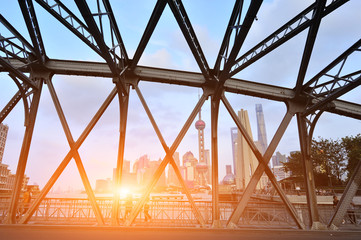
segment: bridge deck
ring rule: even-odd
[[[119,239],[125,240],[129,239],[136,240],[160,240],[165,239],[178,240],[190,240],[195,239],[199,240],[203,239],[212,240],[220,239],[224,240],[229,239],[260,239],[264,240],[271,239],[276,239],[280,240],[287,239],[297,240],[312,239],[355,239],[359,240],[361,237],[361,232],[353,229],[340,231],[302,231],[298,230],[256,229],[240,229],[236,230],[216,229],[180,228],[134,228],[112,227],[80,226],[59,226],[27,225],[0,225],[0,233],[1,239],[34,240],[46,240],[50,239],[55,240],[84,239],[89,240],[102,239],[106,240]]]

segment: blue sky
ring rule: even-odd
[[[26,173],[30,178],[30,183],[37,183],[43,186],[67,153],[69,148],[46,85],[43,91]],[[359,28],[361,1],[352,0],[324,18],[323,17],[305,81],[311,78],[361,37]],[[66,76],[53,76],[53,82],[75,140],[76,140],[113,87],[112,80],[92,77]],[[141,82],[139,86],[168,145],[171,145],[196,103],[201,90],[179,86]],[[140,65],[200,72],[170,10],[167,6],[140,61]],[[92,185],[97,178],[112,178],[112,170],[116,165],[119,114],[118,105],[115,99],[79,151]],[[307,31],[304,31],[265,57],[238,74],[235,77],[253,81],[293,88],[301,59]],[[206,0],[188,1],[183,2],[208,62],[209,66],[213,67],[235,1]],[[35,2],[34,3],[48,58],[96,61],[103,61],[100,57],[78,39]],[[164,157],[164,152],[134,91],[130,97],[125,156],[126,160],[134,161],[142,155],[147,153],[153,161]],[[312,3],[312,1],[284,0],[264,1],[241,52],[243,53],[262,40]],[[145,0],[141,1],[110,1],[123,39],[130,58],[132,58],[153,9],[156,1]],[[256,123],[255,104],[262,103],[264,112],[268,139],[270,141],[286,111],[285,103],[233,94],[226,95],[236,111],[242,108],[248,110],[254,138],[257,136]],[[321,116],[313,137],[319,137],[335,139],[359,133],[361,128],[360,121],[326,113]],[[19,104],[4,122],[10,127],[5,153],[3,161],[15,172],[24,131],[23,106]],[[219,124],[219,140],[220,180],[225,174],[225,164],[232,164],[230,128],[235,126],[225,109],[221,106]],[[28,34],[17,1],[0,0],[0,13],[29,40]],[[284,154],[299,148],[296,120],[293,119],[277,150]],[[0,73],[0,107],[4,106],[17,90],[12,80],[4,73]],[[192,151],[198,158],[197,132],[192,125],[178,149],[181,156],[188,151]],[[72,161],[59,181],[62,186],[80,187],[81,183],[75,165]],[[205,148],[210,149],[210,105],[208,100],[202,110],[202,117],[206,123],[205,136]],[[360,103],[361,99],[358,88],[340,98]],[[81,17],[73,1],[62,1],[77,15]],[[90,6],[95,7],[95,1],[89,1]],[[354,62],[360,62],[360,56],[356,56]],[[350,64],[349,69],[358,67]]]

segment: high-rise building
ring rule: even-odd
[[[137,159],[133,166],[133,172],[136,173],[137,179],[137,184],[141,187],[146,187],[152,180],[156,171],[160,165],[162,161],[161,159],[155,161],[151,161],[147,155],[144,155]],[[157,187],[166,187],[166,176],[164,170],[157,182],[156,188]]]
[[[192,187],[196,181],[197,180],[196,177],[197,176],[196,167],[198,163],[198,161],[190,150],[183,155],[183,163],[182,174],[183,178],[190,188],[191,187]]]
[[[236,156],[235,167],[235,171],[236,185],[237,189],[245,189],[245,188],[249,182],[251,177],[255,170],[258,164],[257,160],[251,149],[245,139],[242,135],[240,131],[238,131],[237,138],[235,142]],[[252,135],[251,126],[249,121],[248,112],[242,109],[238,113],[239,118],[246,131],[252,140]]]
[[[209,149],[205,149],[204,151],[204,155],[205,161],[208,167],[208,171],[207,178],[209,184],[213,183],[212,182],[212,178],[211,180],[212,175],[211,162],[210,154],[210,150]]]
[[[199,111],[199,119],[195,122],[195,127],[198,131],[198,136],[199,156],[199,161],[197,165],[196,166],[196,180],[198,184],[203,185],[203,186],[208,184],[209,182],[209,176],[208,178],[209,172],[209,165],[206,160],[204,145],[204,133],[205,123],[201,118],[201,111]]]
[[[256,144],[262,154],[264,154],[268,146],[267,139],[266,129],[263,111],[262,106],[261,104],[256,104],[255,110],[256,109],[257,124],[258,140],[257,139],[258,144]]]
[[[0,123],[0,192],[11,192],[15,184],[15,178],[16,178],[15,174],[12,174],[10,169],[8,165],[3,163],[3,158],[7,136],[9,128],[7,125]],[[27,186],[29,179],[30,178],[25,175],[23,181],[22,189],[25,190]]]
[[[226,165],[226,176],[223,178],[222,183],[224,185],[234,185],[235,183],[235,177],[233,173],[232,174],[232,169],[231,165]]]
[[[231,128],[231,135],[233,156],[234,170],[236,185],[236,189],[245,189],[250,180],[258,165],[258,161],[245,139],[237,128]],[[246,110],[240,109],[242,110],[238,112],[238,116],[242,124],[249,136],[253,139],[251,127],[249,120],[248,113]],[[267,185],[268,179],[265,173],[261,178],[257,186],[257,189],[262,189]],[[267,139],[263,137],[263,140],[254,143],[259,149],[263,153],[262,149],[266,149],[267,145],[261,143],[267,143]],[[265,133],[265,126],[259,127],[260,131]],[[257,119],[264,119],[262,113],[259,118]],[[260,125],[264,125],[264,120],[261,124]],[[259,109],[262,111],[262,108]],[[261,120],[258,123],[263,121]]]
[[[230,129],[231,133],[232,150],[233,164],[234,170],[234,174],[237,174],[235,173],[236,169],[235,170],[236,163],[236,153],[237,145],[236,147],[238,133],[238,129],[237,127],[233,127]]]
[[[287,162],[287,160],[286,155],[282,155],[278,150],[276,153],[277,154],[273,156],[272,159],[273,167],[280,166],[282,166],[282,162]]]
[[[283,166],[274,166],[272,170],[273,170],[273,173],[277,181],[283,180],[284,179],[290,177],[290,172],[285,172],[283,168]]]
[[[178,178],[175,173],[173,166],[170,163],[168,166],[168,178],[167,185],[170,186],[170,185],[177,186],[179,185],[179,181]],[[180,163],[179,152],[176,152],[173,154],[173,158],[175,162],[179,169],[180,169]]]
[[[8,130],[9,128],[8,126],[1,123],[0,124],[0,163],[1,165],[4,153],[5,145],[7,137]]]

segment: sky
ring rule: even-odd
[[[68,152],[69,148],[46,85],[44,85],[26,170],[26,175],[30,177],[30,184],[36,183],[43,187]],[[309,80],[360,38],[359,22],[361,22],[361,1],[352,0],[322,19],[305,80]],[[53,83],[62,106],[74,139],[78,138],[114,86],[111,79],[90,77],[54,75]],[[139,86],[168,145],[170,147],[203,92],[199,89],[174,85],[140,82]],[[116,97],[79,150],[84,165],[91,183],[94,187],[96,179],[112,178],[112,169],[116,167],[119,132],[119,109]],[[189,71],[200,72],[188,46],[168,6],[167,6],[139,62],[140,65]],[[294,88],[308,31],[304,31],[280,47],[239,73],[234,77],[255,82]],[[185,0],[183,3],[209,65],[213,68],[235,1],[205,0],[192,1]],[[34,1],[35,8],[47,55],[52,59],[60,59],[94,61],[103,61],[100,57]],[[125,159],[132,162],[146,153],[152,160],[164,159],[165,153],[135,92],[131,91],[130,96],[125,153]],[[265,0],[239,54],[244,53],[300,12],[313,3],[313,1],[285,0]],[[132,58],[154,7],[156,1],[110,0],[128,55]],[[254,140],[257,140],[257,132],[255,104],[262,104],[265,118],[268,142],[270,142],[286,111],[286,107],[284,103],[259,98],[227,93],[226,96],[235,110],[244,109],[248,111]],[[20,102],[3,122],[10,127],[3,160],[15,174],[25,128],[23,107]],[[316,127],[314,137],[338,139],[360,133],[361,121],[329,113],[323,113]],[[230,130],[235,124],[221,103],[219,123],[219,180],[225,175],[225,165],[233,163]],[[30,39],[17,2],[0,0],[0,12],[26,39]],[[293,118],[276,151],[288,155],[290,151],[299,150],[299,144],[296,120]],[[78,189],[83,187],[73,159],[54,187]],[[6,73],[0,73],[0,108],[4,106],[17,91],[16,85]],[[193,123],[177,150],[182,157],[189,150],[198,158],[197,132]],[[206,122],[205,135],[205,148],[210,150],[210,104],[207,100],[202,109],[202,118]],[[361,98],[356,88],[339,99],[361,103]],[[82,19],[73,1],[63,1],[74,13]],[[97,1],[88,1],[93,10]],[[356,56],[353,63],[360,63],[360,56]],[[6,31],[1,25],[0,33],[5,35]],[[350,64],[349,70],[358,66]]]

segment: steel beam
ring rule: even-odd
[[[37,58],[42,64],[46,61],[46,53],[38,23],[33,4],[31,0],[18,0],[25,22],[27,26],[28,31],[34,47]]]
[[[303,114],[305,116],[306,116],[317,110],[319,110],[323,107],[328,105],[327,104],[331,102],[341,96],[357,87],[361,84],[361,76],[359,76],[359,77],[352,81],[351,81],[346,85],[342,87],[340,87],[331,93],[326,97],[322,97],[322,98],[316,100],[314,104],[307,108]]]
[[[20,48],[18,49],[24,52],[27,52],[23,55],[29,55],[30,53],[32,54],[35,56],[35,50],[31,44],[13,27],[0,13],[0,21],[14,36],[17,39],[23,44],[24,48]],[[26,50],[25,47],[30,50],[30,52],[29,54]]]
[[[241,48],[256,17],[256,15],[262,3],[262,0],[253,0],[255,1],[251,1],[250,5],[244,20],[242,26],[237,35],[232,49],[229,55],[227,60],[226,60],[224,68],[219,77],[213,98],[217,98],[220,99],[224,91],[224,85],[229,76],[229,72],[231,68],[234,64],[235,59],[237,56]]]
[[[105,43],[101,33],[98,27],[88,6],[88,5],[85,0],[75,0],[76,3],[78,8],[82,15],[88,27],[89,31],[92,35],[97,43],[100,50],[102,54],[102,56],[105,60],[114,76],[118,76],[119,72],[120,72],[112,58],[109,52],[109,48],[108,47]]]
[[[103,4],[106,11],[106,13],[108,16],[111,27],[111,29],[113,32],[117,41],[117,46],[119,46],[121,53],[121,54],[124,58],[125,64],[128,65],[129,60],[127,52],[118,27],[113,11],[109,2],[109,0],[103,0]],[[113,42],[113,48],[117,47],[116,46],[115,47]]]
[[[320,220],[317,205],[317,199],[316,194],[312,160],[310,155],[311,147],[311,142],[312,136],[307,131],[307,127],[305,118],[301,116],[301,114],[297,112],[297,120],[299,136],[300,146],[303,159],[304,176],[305,180],[306,190],[306,194],[308,206],[309,216],[311,229],[318,230],[324,228],[322,223],[320,223]]]
[[[91,35],[87,26],[68,9],[62,2],[58,0],[54,0],[57,4],[50,6],[47,0],[34,0],[54,17],[74,34],[81,40],[97,53],[98,55],[102,56],[102,53],[96,43],[93,36]],[[64,13],[66,15],[64,18]]]
[[[145,30],[141,39],[140,43],[139,43],[133,58],[132,61],[130,68],[133,69],[138,65],[139,60],[143,53],[145,48],[146,47],[153,32],[163,12],[167,2],[166,0],[158,0]]]
[[[12,74],[16,77],[23,81],[24,83],[28,85],[34,89],[37,89],[38,87],[36,83],[30,78],[28,77],[9,63],[9,62],[5,60],[1,57],[0,58],[0,65],[2,65],[6,71]]]
[[[221,63],[222,59],[225,63],[226,62],[229,48],[229,44],[232,33],[234,29],[236,29],[236,33],[238,33],[241,26],[240,23],[241,16],[244,2],[243,0],[236,0],[235,3],[226,31],[218,54],[215,63],[214,68],[213,68],[217,75],[221,69]]]
[[[326,0],[316,0],[316,4],[311,22],[312,22],[308,33],[300,66],[295,87],[296,95],[297,96],[300,94],[305,76],[306,74],[313,49],[317,34],[321,20],[323,16],[322,15],[324,8],[325,8]]]
[[[259,163],[248,184],[236,208],[229,219],[227,225],[228,228],[236,228],[239,220],[248,202],[258,183],[264,172],[266,173],[269,179],[279,195],[281,199],[285,205],[287,210],[295,222],[297,226],[301,229],[305,228],[303,223],[298,217],[295,209],[279,185],[272,172],[267,165],[271,158],[279,143],[295,113],[300,111],[300,106],[295,103],[289,103],[288,110],[274,136],[263,157],[261,154],[252,139],[246,131],[227,99],[223,95],[222,100],[224,104],[249,146],[259,162]]]
[[[295,94],[294,90],[288,88],[272,85],[253,82],[240,79],[231,78],[226,81],[224,87],[225,91],[277,101],[287,102],[289,100],[294,98]],[[141,66],[137,66],[133,72],[135,76],[144,81],[174,84],[195,87],[201,87],[205,85],[205,80],[202,74],[193,72],[181,71]],[[54,74],[69,75],[93,76],[106,77],[111,78],[112,74],[106,63],[80,61],[58,60],[48,60],[45,65],[46,69]],[[332,103],[336,107],[328,109],[325,111],[361,120],[361,105],[340,100],[333,100]],[[13,59],[9,62],[16,68],[20,67],[20,70],[24,72],[30,72],[30,69],[26,68],[22,68],[22,63],[17,60]],[[5,68],[0,66],[0,71],[7,71]]]
[[[33,133],[34,128],[37,115],[38,108],[40,100],[41,93],[43,82],[43,78],[38,80],[38,85],[37,89],[34,93],[31,106],[28,113],[26,112],[25,114],[29,114],[29,122],[25,130],[24,136],[18,163],[17,168],[15,181],[14,188],[12,192],[11,202],[10,203],[6,223],[11,224],[16,224],[16,215],[21,192],[22,190],[25,172],[26,167]],[[36,78],[37,76],[33,74],[32,78]]]
[[[75,143],[56,170],[46,184],[30,207],[26,214],[20,219],[20,223],[27,223],[36,210],[39,206],[42,200],[44,199],[66,167],[70,161],[74,156],[80,147],[94,127],[98,121],[112,101],[117,93],[117,89],[114,88],[96,113]]]
[[[119,199],[120,201],[118,189],[121,185],[121,180],[123,171],[125,142],[126,134],[126,129],[128,117],[129,95],[130,94],[124,95],[121,94],[121,88],[119,82],[115,82],[118,91],[119,109],[120,116],[119,121],[120,124],[119,129],[119,135],[118,150],[117,163],[115,179],[115,188],[113,192],[113,201],[111,217],[111,221],[112,225],[117,225],[119,224],[118,220],[119,216]],[[129,94],[129,84],[126,89]]]
[[[307,92],[309,87],[313,89],[318,87],[319,83],[318,82],[321,77],[325,75],[331,70],[341,63],[347,60],[348,56],[357,51],[361,46],[361,39],[360,39],[350,47],[333,61],[322,70],[316,75],[306,83],[303,85],[303,89],[302,90]],[[340,68],[337,72],[336,76],[339,76],[340,72],[342,68],[343,63]],[[315,87],[311,87],[312,84],[315,84]]]
[[[171,162],[174,153],[178,147],[185,135],[204,103],[207,97],[207,96],[204,92],[197,104],[188,118],[186,122],[177,136],[169,150],[159,166],[155,172],[151,181],[148,185],[144,193],[142,198],[138,201],[136,205],[131,212],[130,217],[126,220],[125,225],[130,226],[131,225],[146,201],[146,196],[150,196],[149,195],[153,189],[160,177],[168,163]]]
[[[328,224],[328,228],[335,230],[337,230],[343,219],[352,202],[353,198],[355,195],[361,184],[361,161],[360,159],[355,169],[353,174],[348,182],[340,201],[337,206],[334,214]]]
[[[361,39],[360,39],[342,54],[327,66],[319,73],[304,85],[302,89],[307,96],[312,100],[306,110],[303,114],[306,116],[326,105],[337,98],[355,88],[360,85],[361,81],[361,70],[357,71],[347,74],[340,75],[345,66],[351,54],[355,53],[360,51],[361,43]],[[322,81],[322,77],[324,77],[331,80],[326,81]]]
[[[168,0],[169,7],[170,7],[186,40],[199,67],[203,75],[207,81],[213,80],[211,75],[209,66],[199,43],[196,35],[194,31],[191,23],[188,17],[185,9],[181,1],[177,0]]]
[[[229,77],[229,73],[231,69],[231,67],[235,64],[235,60],[245,40],[252,25],[256,18],[256,16],[260,8],[263,1],[264,0],[253,0],[251,2],[247,12],[240,29],[236,37],[234,44],[226,62],[223,70],[219,78],[220,82],[222,82],[226,81]],[[222,93],[217,93],[220,94]]]
[[[174,159],[172,155],[174,155],[169,152],[169,149],[160,131],[158,126],[155,121],[153,116],[140,90],[138,86],[136,84],[134,87],[141,102],[156,133],[160,142],[161,143],[166,154],[166,155],[171,156],[170,163],[173,168],[178,179],[190,203],[195,216],[203,228],[204,226],[204,220],[197,207],[196,206],[192,196],[191,193],[186,185],[184,180],[178,167],[174,160]],[[144,194],[144,202],[148,196]]]
[[[3,121],[16,105],[20,100],[22,98],[22,94],[21,91],[18,91],[11,99],[3,109],[1,110],[0,115],[0,123],[4,122]]]
[[[272,51],[304,30],[312,24],[312,21],[306,17],[311,11],[315,9],[317,3],[314,3],[307,8],[270,35],[254,47],[237,59],[235,64],[232,69],[229,77],[231,77],[258,60]],[[337,0],[331,2],[324,10],[322,13],[322,17],[324,17],[345,3],[350,0]]]
[[[212,162],[212,228],[221,228],[222,226],[220,220],[219,197],[219,193],[218,170],[218,127],[219,109],[220,99],[212,96],[211,99],[211,140]]]
[[[74,153],[74,158],[85,189],[88,196],[98,223],[100,225],[104,225],[104,219],[102,215],[99,207],[96,201],[96,199],[88,178],[78,151],[76,150]],[[74,148],[75,143],[66,119],[60,103],[53,85],[51,79],[46,79],[46,83],[47,85],[55,107],[60,120],[70,148]]]

